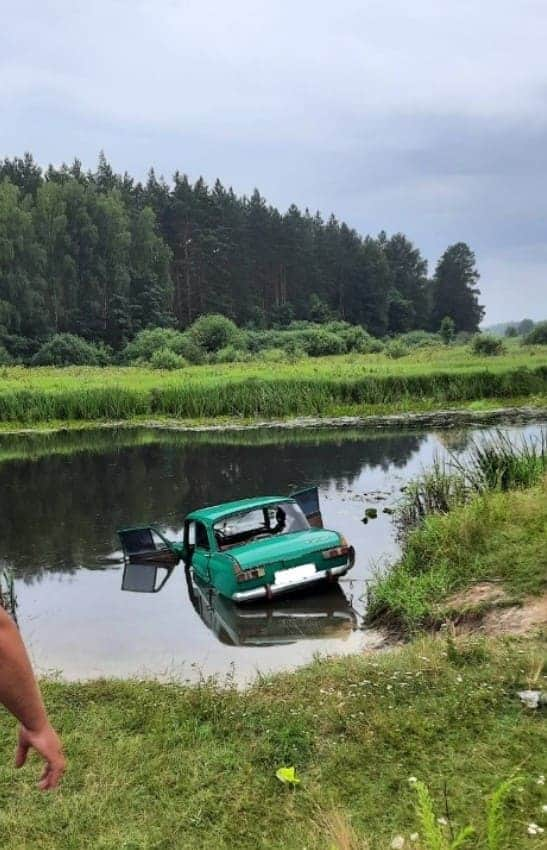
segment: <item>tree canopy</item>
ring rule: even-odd
[[[96,171],[84,172],[78,159],[70,166],[40,168],[29,154],[0,162],[0,342],[12,355],[33,354],[52,334],[72,334],[119,349],[145,327],[186,328],[203,314],[221,314],[241,326],[260,328],[281,327],[294,320],[330,321],[338,319],[360,325],[375,336],[432,328],[437,331],[445,316],[452,318],[456,330],[476,331],[484,310],[478,303],[478,277],[472,250],[462,242],[449,247],[439,262],[432,282],[427,277],[427,263],[417,247],[402,233],[364,237],[332,215],[327,220],[293,205],[284,213],[267,204],[258,190],[241,198],[218,180],[210,188],[201,177],[192,185],[187,176],[176,172],[170,185],[151,170],[145,184],[115,172],[101,153]]]

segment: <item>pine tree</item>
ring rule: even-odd
[[[444,252],[437,265],[433,282],[431,324],[431,330],[437,330],[444,316],[452,317],[457,331],[476,332],[484,315],[484,307],[479,304],[478,299],[480,292],[477,285],[480,276],[475,266],[475,255],[466,243],[459,242],[451,246]]]

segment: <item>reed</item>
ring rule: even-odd
[[[527,398],[547,395],[547,361],[541,351],[532,367],[515,354],[502,358],[492,366],[468,354],[434,355],[429,351],[400,361],[393,361],[383,355],[357,355],[323,358],[291,364],[239,364],[198,366],[180,370],[176,373],[134,368],[5,368],[0,371],[0,421],[28,424],[58,420],[125,420],[140,417],[174,417],[190,420],[225,418],[268,419],[307,415],[325,415],[347,412],[366,413],[385,406],[406,412],[424,405],[439,407],[487,399]]]

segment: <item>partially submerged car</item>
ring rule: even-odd
[[[139,561],[149,558],[156,561],[160,558],[182,558],[200,580],[215,588],[221,595],[237,602],[245,602],[265,598],[272,598],[288,592],[310,587],[324,580],[335,581],[354,565],[354,550],[340,533],[323,528],[317,490],[313,488],[290,496],[274,496],[245,499],[193,511],[185,518],[183,542],[171,542],[153,526],[119,530],[119,534],[127,559]]]

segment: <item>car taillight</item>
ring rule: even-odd
[[[345,556],[350,552],[350,548],[345,540],[343,545],[322,551],[322,555],[324,559],[330,559]]]

